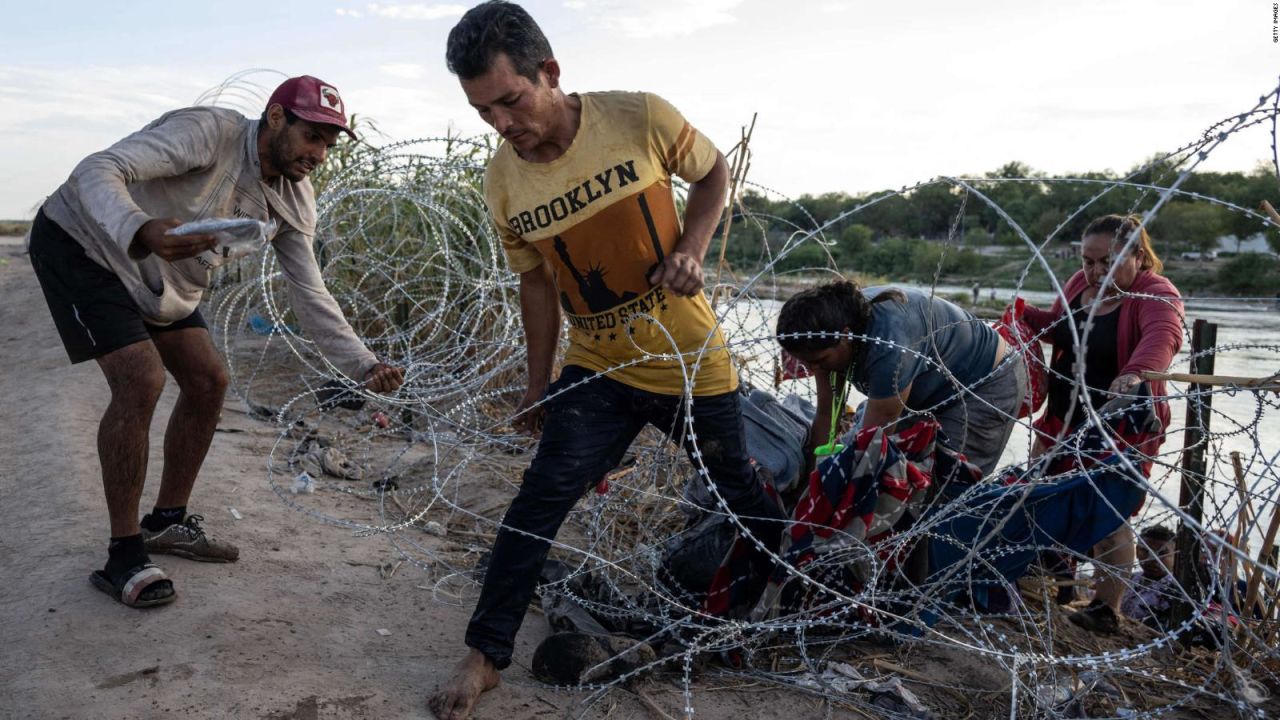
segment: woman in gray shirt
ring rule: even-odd
[[[1027,384],[1025,365],[1010,353],[1004,341],[993,328],[952,303],[913,289],[885,287],[860,288],[844,280],[801,291],[783,305],[776,328],[780,345],[815,372],[818,411],[810,439],[812,445],[827,441],[832,423],[832,399],[841,382],[848,382],[868,397],[861,426],[891,426],[904,417],[929,413],[941,424],[943,442],[962,452],[986,474],[994,469],[1010,436]]]

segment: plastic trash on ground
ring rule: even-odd
[[[829,662],[821,675],[807,674],[797,679],[795,683],[801,687],[828,692],[833,691],[846,694],[860,691],[872,694],[872,705],[889,711],[893,716],[925,720],[934,716],[918,697],[904,686],[900,678],[893,676],[874,678],[867,677],[848,664],[839,662]]]
[[[313,494],[315,490],[315,482],[313,478],[309,473],[304,471],[298,474],[294,479],[291,489],[292,494]]]

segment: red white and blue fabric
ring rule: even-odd
[[[752,619],[766,619],[824,605],[836,599],[815,587],[822,584],[841,594],[856,594],[876,577],[892,577],[903,549],[891,539],[914,522],[933,479],[936,459],[941,455],[949,469],[964,467],[966,483],[980,478],[980,471],[949,449],[936,443],[938,423],[926,418],[890,435],[878,426],[861,430],[844,450],[818,464],[798,502],[779,551],[786,565],[776,568],[762,589],[759,578],[750,583],[752,544],[739,537],[715,575],[704,608],[710,615],[740,617],[750,612]],[[813,584],[795,575],[803,572]]]

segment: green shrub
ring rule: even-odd
[[[781,259],[775,267],[779,270],[794,270],[808,268],[831,268],[831,261],[828,256],[827,249],[813,241],[806,241],[804,244],[790,252],[786,257]]]
[[[1255,254],[1238,255],[1219,267],[1217,274],[1217,285],[1224,293],[1259,297],[1270,297],[1280,291],[1280,258]]]
[[[0,221],[0,236],[22,236],[26,234],[30,227],[30,221],[5,220],[7,221]]]

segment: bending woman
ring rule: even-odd
[[[905,415],[930,412],[940,424],[944,443],[962,452],[987,475],[996,467],[1013,426],[1027,386],[1026,365],[1010,354],[1004,341],[993,328],[950,302],[912,289],[873,287],[861,290],[851,282],[839,281],[802,291],[784,303],[776,326],[781,346],[811,369],[816,378],[818,411],[809,440],[812,446],[827,440],[832,422],[832,400],[839,383],[847,381],[868,397],[861,426],[891,426]]]
[[[1141,383],[1141,371],[1166,372],[1182,343],[1183,307],[1179,292],[1169,280],[1159,274],[1163,267],[1138,216],[1107,215],[1090,222],[1083,235],[1080,253],[1083,267],[1068,280],[1063,293],[1048,311],[1027,306],[1023,319],[1052,346],[1046,412],[1035,422],[1036,438],[1032,456],[1042,455],[1088,419],[1082,403],[1091,402],[1098,409],[1114,395],[1127,393]],[[1093,558],[1119,568],[1099,580],[1092,605],[1070,617],[1074,622],[1095,632],[1118,631],[1118,613],[1135,555],[1132,532],[1127,523],[1094,547]],[[1064,315],[1070,309],[1084,347],[1084,388],[1077,385],[1077,348]],[[1171,417],[1163,381],[1150,382],[1151,395],[1156,398],[1155,411],[1166,429]],[[1164,438],[1161,432],[1139,448],[1145,455],[1154,456]],[[1147,460],[1139,465],[1143,473],[1149,477],[1153,462]],[[1135,230],[1138,238],[1130,252],[1123,249]],[[1113,265],[1115,270],[1108,285],[1102,285]],[[1085,327],[1090,311],[1094,311],[1092,324]]]

